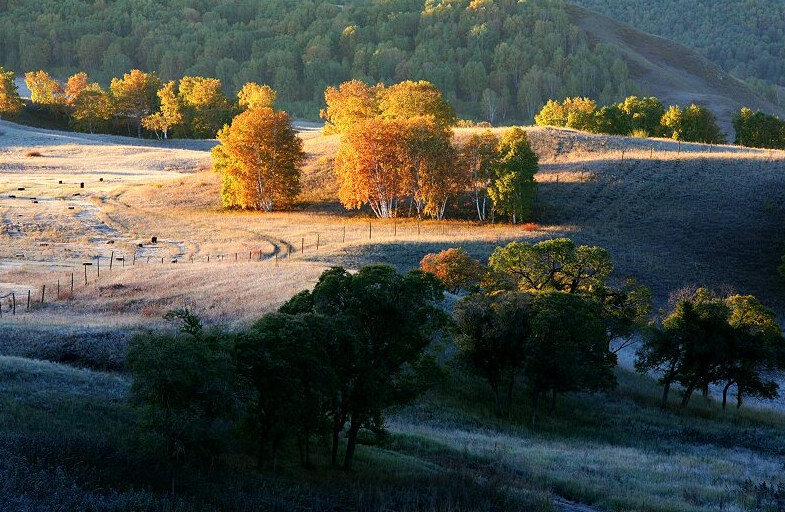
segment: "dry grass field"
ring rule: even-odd
[[[617,277],[633,276],[652,287],[658,305],[664,304],[670,291],[687,284],[706,284],[759,295],[782,312],[782,288],[775,270],[784,247],[783,211],[785,184],[785,153],[724,146],[681,144],[672,141],[588,135],[568,130],[529,128],[530,137],[541,161],[537,229],[508,225],[482,225],[464,220],[419,223],[413,220],[376,221],[363,212],[345,212],[335,200],[336,185],[328,162],[338,145],[337,136],[324,137],[312,131],[302,133],[308,155],[301,205],[297,211],[281,213],[224,212],[219,208],[219,178],[209,169],[211,141],[138,141],[133,139],[54,132],[0,122],[0,297],[12,292],[25,303],[16,319],[8,317],[8,298],[2,300],[3,322],[76,323],[88,326],[127,326],[156,319],[168,308],[189,304],[212,322],[231,323],[251,319],[312,283],[324,267],[337,264],[353,267],[372,262],[390,263],[402,269],[415,266],[426,252],[460,245],[482,259],[496,246],[512,240],[568,236],[582,243],[608,247],[617,265]],[[33,312],[26,314],[27,290],[32,290]],[[458,129],[457,138],[468,137],[474,129]],[[44,306],[38,305],[43,285],[47,287]],[[71,300],[54,301],[60,279],[60,296]],[[91,261],[84,286],[84,263]],[[74,294],[70,290],[71,272],[75,283]]]

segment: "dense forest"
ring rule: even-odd
[[[638,29],[673,40],[696,50],[735,76],[746,81],[758,91],[779,105],[785,105],[785,22],[785,3],[779,0],[717,0],[696,2],[691,0],[662,0],[655,2],[640,2],[636,0],[570,0],[572,2],[631,25]]]
[[[327,1],[267,0],[44,0],[37,2],[0,0],[0,66],[20,72],[42,69],[61,79],[82,70],[103,84],[133,68],[157,72],[164,81],[188,75],[218,77],[231,95],[248,82],[268,83],[278,91],[279,105],[298,117],[314,118],[322,106],[325,87],[355,78],[371,83],[426,79],[437,85],[462,117],[488,118],[491,111],[500,121],[530,120],[548,98],[585,95],[607,104],[639,91],[629,77],[628,68],[615,49],[590,43],[585,33],[571,22],[562,0],[427,0],[347,1],[340,5]]]

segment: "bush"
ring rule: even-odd
[[[462,290],[467,290],[479,283],[486,270],[484,266],[477,260],[473,259],[461,248],[452,248],[441,252],[427,254],[421,261],[420,266],[423,271],[433,274],[440,279],[450,293],[457,293]]]

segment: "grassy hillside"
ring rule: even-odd
[[[412,406],[399,411],[388,421],[389,436],[375,443],[370,437],[358,448],[358,462],[353,475],[324,468],[328,446],[317,446],[314,459],[320,467],[307,471],[298,468],[295,446],[286,446],[276,476],[255,474],[252,460],[232,451],[208,469],[179,472],[177,493],[171,495],[157,462],[141,457],[131,441],[135,419],[125,401],[129,383],[122,377],[19,358],[0,357],[0,492],[0,507],[4,510],[249,510],[301,510],[501,511],[506,510],[588,512],[603,510],[642,511],[776,510],[776,493],[769,488],[780,483],[783,414],[753,409],[722,411],[714,404],[697,400],[687,411],[662,413],[656,406],[658,391],[650,380],[619,369],[620,389],[605,395],[579,394],[562,398],[555,413],[544,414],[535,428],[529,424],[525,393],[516,393],[513,414],[504,420],[494,417],[486,383],[464,376],[450,368],[435,389]]]
[[[785,33],[785,4],[777,0],[750,0],[742,2],[731,0],[718,0],[710,2],[694,2],[687,0],[666,0],[642,3],[634,0],[573,0],[571,2],[627,23],[638,29],[667,38],[693,49],[731,74],[756,85],[759,90],[767,93],[773,101],[785,106],[785,47],[782,43]]]

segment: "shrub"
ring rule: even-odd
[[[452,248],[441,252],[427,254],[421,261],[420,265],[422,270],[433,274],[440,279],[447,289],[452,293],[457,293],[462,290],[466,290],[478,284],[485,272],[485,267],[477,260],[473,259],[461,248]]]
[[[35,150],[30,150],[25,153],[26,158],[27,157],[39,157],[43,156],[39,151]]]

